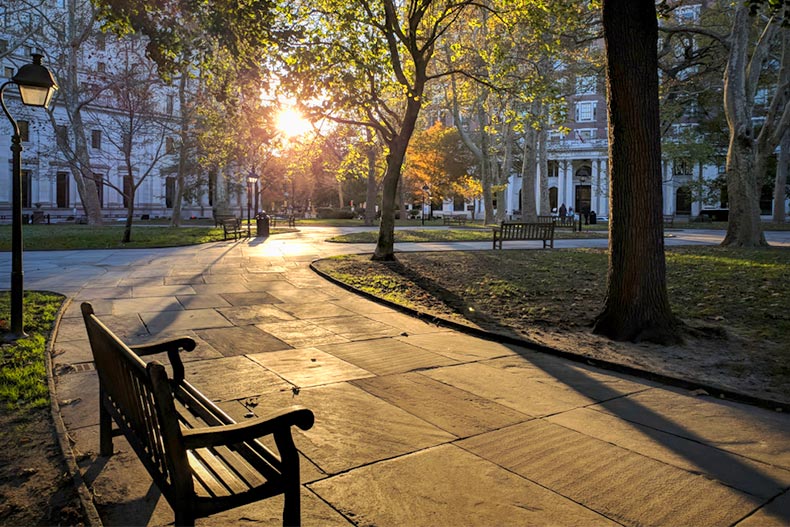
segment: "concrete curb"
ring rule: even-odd
[[[46,354],[46,361],[47,380],[51,403],[50,408],[59,445],[70,476],[78,493],[88,527],[102,527],[102,522],[93,502],[92,496],[79,470],[70,442],[67,430],[61,414],[57,396],[52,361],[55,341],[63,315],[71,303],[71,299],[67,297],[57,314],[55,323],[47,345]]]
[[[770,399],[756,397],[718,386],[704,383],[694,380],[671,376],[613,362],[589,357],[584,355],[560,350],[532,341],[468,326],[457,322],[397,304],[379,297],[338,280],[317,269],[314,263],[327,258],[321,258],[310,263],[310,269],[323,278],[351,292],[416,318],[474,336],[499,343],[515,345],[539,352],[607,370],[640,378],[691,391],[704,390],[709,396],[719,399],[743,403],[779,412],[790,412],[790,404]]]

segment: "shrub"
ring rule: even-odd
[[[326,207],[322,208],[317,208],[317,219],[352,219],[356,216],[355,212],[348,208],[335,208]]]

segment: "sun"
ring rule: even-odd
[[[278,113],[276,119],[276,128],[288,138],[305,134],[312,129],[312,125],[302,114],[297,108],[290,107],[281,109]]]

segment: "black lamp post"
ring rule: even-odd
[[[32,54],[33,62],[22,66],[12,78],[0,87],[0,105],[12,125],[13,131],[11,148],[12,154],[12,260],[11,283],[11,326],[7,341],[15,340],[26,336],[23,325],[23,266],[22,259],[23,251],[22,228],[21,143],[20,131],[17,123],[7,109],[4,99],[5,89],[11,84],[17,84],[23,105],[47,108],[58,86],[49,70],[41,64],[42,54]]]
[[[248,192],[247,201],[247,216],[248,224],[247,228],[248,234],[248,239],[251,235],[251,207],[253,198],[252,193],[253,186],[258,180],[257,176],[251,175],[247,177],[247,188]]]
[[[430,188],[426,183],[422,188],[423,193],[422,197],[421,220],[421,225],[424,226],[425,218],[425,199],[426,195],[430,193]]]

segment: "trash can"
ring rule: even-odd
[[[269,218],[265,211],[259,211],[255,217],[256,221],[257,237],[268,237],[270,234],[269,222]]]
[[[589,216],[589,224],[591,224],[592,225],[597,224],[597,217],[595,211],[590,211]]]

